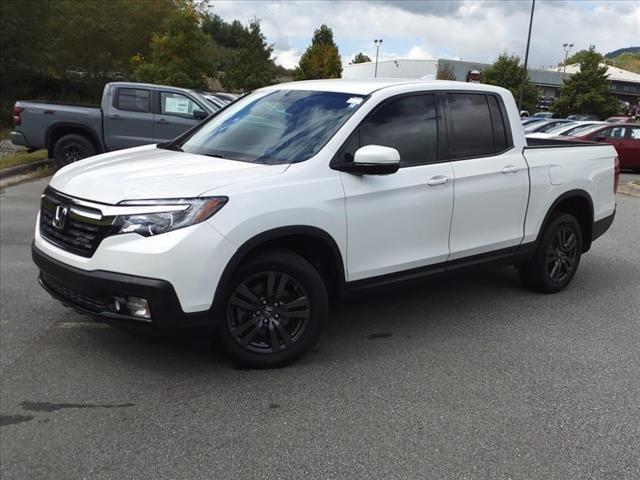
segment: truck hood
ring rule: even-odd
[[[205,192],[239,182],[279,174],[285,171],[288,165],[263,165],[168,150],[158,149],[154,144],[100,155],[68,165],[57,172],[49,183],[51,187],[70,196],[110,204],[115,204],[124,200],[197,197]]]

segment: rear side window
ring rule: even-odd
[[[148,90],[127,88],[119,88],[118,91],[115,105],[118,109],[123,110],[146,113],[150,111],[150,91]]]
[[[470,157],[491,155],[495,152],[492,122],[487,96],[480,94],[451,93],[447,95],[448,101],[448,138],[450,159],[457,159]]]
[[[639,140],[640,138],[640,128],[634,127],[629,129],[629,138]]]
[[[360,147],[373,144],[391,147],[399,151],[401,159],[401,166],[408,166],[425,164],[437,162],[437,122],[434,95],[418,95],[404,96],[387,102],[380,107],[363,122],[359,129]]]
[[[626,127],[622,126],[614,127],[606,129],[595,135],[600,136],[607,138],[614,139],[620,139],[624,138],[625,134]]]
[[[496,97],[490,95],[486,97],[489,105],[493,128],[494,140],[494,152],[501,152],[507,149],[508,143],[507,134],[505,124],[505,120],[498,104]]]

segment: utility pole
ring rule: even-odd
[[[376,56],[375,65],[374,78],[377,78],[378,58],[378,55],[379,49],[383,42],[383,40],[381,39],[374,39],[374,44],[376,48]]]
[[[563,46],[565,53],[565,57],[563,67],[563,74],[567,73],[566,72],[566,69],[568,56],[570,51],[574,45],[573,43],[564,43]]]
[[[522,110],[523,99],[524,95],[524,87],[528,74],[527,68],[532,28],[533,16],[534,14],[535,0],[532,0],[529,28],[528,35],[525,57],[524,62],[524,66],[519,95],[519,109]]]

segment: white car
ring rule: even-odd
[[[596,121],[575,121],[558,125],[551,129],[544,132],[533,132],[531,133],[525,132],[527,138],[533,138],[546,139],[560,136],[569,136],[579,132],[595,125],[607,123],[606,122]]]
[[[104,154],[69,165],[56,173],[44,193],[36,226],[33,258],[40,270],[40,284],[64,304],[116,324],[146,324],[157,329],[206,325],[214,328],[234,360],[253,366],[274,366],[290,362],[312,348],[328,315],[330,302],[350,292],[478,265],[517,265],[524,285],[541,292],[558,292],[567,286],[576,272],[582,254],[612,223],[615,211],[615,150],[609,145],[527,145],[513,96],[504,88],[457,82],[410,80],[323,80],[274,85],[255,91],[171,142]]]

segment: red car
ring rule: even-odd
[[[614,146],[618,154],[621,168],[637,170],[640,171],[640,125],[621,124],[598,125],[579,131],[575,136],[567,137],[561,137],[570,140],[592,141],[609,143]]]
[[[621,123],[627,123],[634,124],[635,122],[635,118],[630,116],[613,116],[615,117],[610,117],[605,120],[606,122]]]

